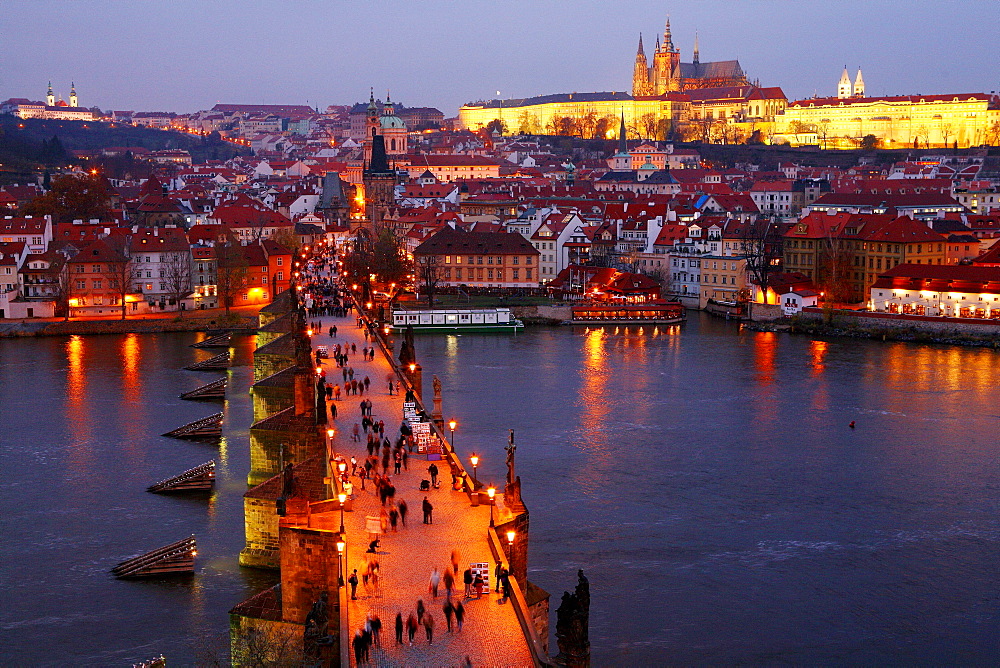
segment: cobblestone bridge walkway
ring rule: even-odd
[[[356,602],[348,600],[348,626],[351,634],[364,625],[367,614],[376,614],[382,622],[381,643],[373,648],[368,666],[463,666],[468,656],[473,666],[532,666],[531,654],[511,603],[499,604],[499,594],[492,590],[477,600],[463,598],[462,573],[473,563],[489,562],[491,586],[495,564],[487,540],[490,511],[488,506],[472,507],[466,493],[451,490],[447,462],[439,462],[441,487],[427,492],[419,492],[420,480],[430,478],[425,457],[414,453],[409,456],[409,469],[391,477],[396,489],[396,501],[405,500],[409,508],[405,527],[384,534],[376,556],[364,554],[369,541],[365,517],[379,518],[381,505],[370,483],[363,492],[358,477],[351,478],[354,485],[353,512],[344,513],[348,545],[347,576],[356,568],[360,582],[372,556],[380,562],[378,589],[359,582]],[[367,455],[363,431],[360,442],[352,442],[353,425],[361,422],[360,403],[364,398],[373,401],[373,419],[385,421],[385,434],[394,442],[402,417],[402,395],[388,395],[387,377],[392,373],[390,365],[379,351],[371,362],[362,361],[361,349],[368,345],[352,314],[345,318],[322,318],[322,332],[312,338],[314,346],[355,345],[358,352],[351,355],[347,365],[355,369],[355,379],[371,378],[371,389],[362,396],[342,396],[337,405],[335,451],[349,459],[353,454],[361,464]],[[448,632],[444,613],[445,589],[442,579],[437,599],[429,591],[430,576],[434,567],[442,577],[451,564],[451,552],[457,552],[458,566],[453,603],[462,600],[466,610],[463,631]],[[419,598],[434,619],[433,642],[429,644],[422,624],[410,647],[405,634],[402,646],[395,642],[395,615],[401,612],[404,620],[415,610]],[[342,371],[332,359],[323,360],[328,382],[342,385]],[[433,524],[423,524],[421,506],[425,495],[433,505]],[[335,324],[338,328],[336,339],[328,336],[328,328]],[[351,650],[351,665],[357,665]]]

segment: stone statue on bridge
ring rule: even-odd
[[[508,445],[504,447],[507,454],[506,462],[508,470],[507,477],[507,484],[513,484],[515,477],[515,458],[516,446],[514,442],[514,432],[511,428],[509,431],[509,438]]]
[[[558,664],[573,668],[588,668],[590,664],[589,621],[589,611],[590,603],[589,582],[581,568],[578,572],[578,582],[574,593],[564,592],[561,603],[557,611],[556,636],[559,653],[555,660]]]

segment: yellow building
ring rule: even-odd
[[[816,144],[833,149],[857,148],[865,135],[874,135],[883,148],[928,147],[949,147],[957,143],[960,148],[997,143],[1000,138],[1000,96],[977,93],[971,94],[922,95],[874,97],[831,97],[792,101],[785,110],[775,118],[775,131],[771,138],[771,143],[788,143],[794,146]]]
[[[624,92],[578,93],[548,95],[522,99],[494,100],[463,105],[459,111],[459,124],[461,128],[475,130],[483,128],[496,119],[502,121],[506,132],[532,134],[570,134],[593,137],[617,138],[621,116],[624,115],[626,127],[638,137],[655,137],[661,119],[677,124],[686,122],[690,109],[690,99],[686,94],[674,93],[654,98],[636,100]],[[572,119],[568,123],[561,119]]]

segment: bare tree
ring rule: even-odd
[[[429,255],[418,258],[417,265],[418,276],[422,286],[422,291],[426,294],[428,302],[428,307],[433,307],[433,301],[437,286],[441,279],[440,270],[437,256]]]
[[[190,251],[172,251],[161,254],[161,265],[163,272],[163,282],[172,301],[177,304],[180,312],[182,300],[192,292],[191,267],[191,258]]]
[[[753,221],[749,221],[742,226],[740,233],[741,252],[745,256],[747,272],[752,282],[760,287],[764,302],[768,303],[767,291],[768,287],[768,279],[775,267],[773,253],[771,249],[774,233],[774,220],[770,217],[761,217]]]
[[[223,300],[226,316],[229,317],[230,309],[236,296],[248,287],[250,280],[248,259],[243,251],[243,247],[230,241],[216,247],[217,261],[217,294]]]
[[[135,290],[135,284],[140,278],[139,264],[132,261],[131,252],[131,235],[126,235],[105,240],[110,250],[107,261],[102,264],[101,277],[108,282],[108,286],[114,293],[116,301],[121,306],[121,319],[125,321],[127,313],[127,306],[126,297]]]

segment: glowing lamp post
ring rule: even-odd
[[[344,586],[344,579],[343,575],[344,567],[344,558],[346,546],[346,542],[341,535],[341,538],[337,541],[336,546],[339,558],[338,571],[338,586]]]
[[[451,444],[453,451],[455,446],[455,431],[457,424],[456,420],[453,419],[448,422],[451,433]]]
[[[338,500],[340,504],[340,515],[341,519],[340,526],[340,532],[342,535],[345,531],[344,520],[344,506],[347,498],[347,494],[343,492],[338,494]]]
[[[473,467],[473,471],[474,489],[478,486],[477,472],[477,468],[479,461],[479,456],[474,453],[471,454],[470,461]]]
[[[490,512],[490,527],[494,527],[494,513],[493,509],[494,503],[494,499],[496,491],[495,487],[492,485],[487,489],[487,494],[489,498]]]
[[[336,431],[332,428],[328,428],[326,431],[327,437],[327,451],[328,457],[332,458],[332,454],[333,437]]]
[[[509,530],[506,534],[508,541],[508,546],[512,549],[515,537],[516,537],[516,532],[513,530]]]

